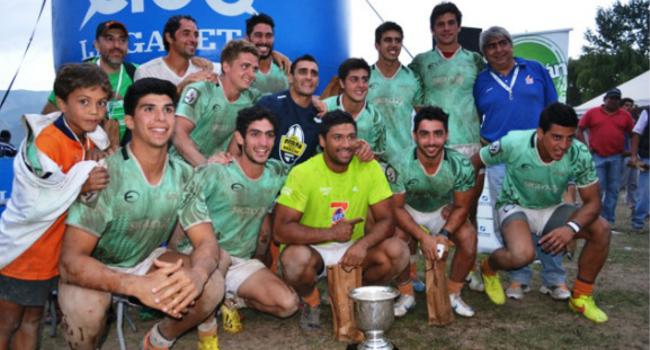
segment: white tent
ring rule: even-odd
[[[633,99],[638,106],[645,106],[650,105],[650,71],[646,71],[646,72],[616,87],[622,91],[622,97],[629,97]],[[574,108],[579,116],[585,113],[588,109],[599,106],[603,103],[604,93]]]

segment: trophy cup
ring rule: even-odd
[[[393,311],[394,299],[400,294],[395,288],[382,286],[365,286],[351,290],[349,296],[354,300],[355,304],[354,308],[357,327],[365,333],[366,340],[356,347],[357,350],[389,350],[396,349],[389,341],[384,338],[384,334],[390,327],[394,321],[394,309]]]

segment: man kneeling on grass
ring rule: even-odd
[[[341,264],[345,267],[360,267],[363,271],[363,283],[386,284],[406,268],[409,258],[408,248],[405,242],[396,237],[392,237],[394,230],[394,221],[391,202],[391,190],[379,164],[375,161],[361,162],[354,153],[358,147],[356,122],[349,113],[337,110],[325,114],[319,133],[319,141],[323,152],[298,165],[292,169],[282,190],[275,210],[274,233],[276,240],[287,245],[280,258],[283,277],[288,284],[296,290],[302,301],[300,325],[303,330],[312,331],[320,329],[320,296],[316,284],[319,278],[325,276],[329,265]],[[369,209],[375,221],[373,226],[364,234],[364,221]]]
[[[506,177],[497,202],[499,222],[505,246],[497,250],[481,263],[486,294],[496,304],[505,304],[505,295],[496,272],[500,270],[510,270],[522,267],[532,262],[536,254],[531,234],[541,235],[539,243],[544,250],[553,254],[561,253],[572,239],[586,239],[578,264],[578,272],[569,304],[570,308],[596,323],[607,322],[607,315],[596,305],[592,295],[592,289],[596,278],[607,258],[609,246],[610,228],[606,220],[599,216],[601,208],[598,180],[592,158],[586,146],[573,138],[579,121],[575,112],[569,105],[554,103],[545,108],[541,114],[538,128],[534,130],[512,131],[500,140],[482,148],[479,153],[471,158],[475,167],[504,163],[506,167]],[[562,194],[571,178],[575,179],[584,205],[578,209],[562,202]]]
[[[175,85],[152,77],[136,81],[125,95],[125,123],[132,133],[132,141],[107,159],[106,164],[111,180],[107,188],[99,193],[94,201],[88,204],[77,202],[70,209],[61,256],[61,281],[59,285],[59,302],[63,313],[64,335],[70,347],[76,349],[96,349],[101,339],[112,294],[137,297],[143,304],[166,313],[167,317],[148,332],[143,342],[143,349],[169,349],[177,337],[209,318],[223,296],[223,274],[218,269],[220,252],[204,202],[199,194],[183,190],[190,179],[193,170],[186,164],[168,157],[167,150],[174,127],[177,97]],[[191,255],[184,255],[158,247],[170,237],[177,221],[184,228],[194,247]],[[200,348],[216,348],[216,322],[212,321],[209,327],[199,327]],[[211,343],[211,347],[205,347],[205,343]]]

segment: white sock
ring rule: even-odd
[[[217,326],[217,322],[215,317],[212,317],[211,321],[206,322],[202,323],[198,326],[198,331],[205,333],[206,333],[216,328]]]
[[[160,332],[158,323],[152,328],[152,330],[149,337],[150,342],[152,346],[160,348],[171,348],[175,340],[175,339],[170,340],[166,339]]]

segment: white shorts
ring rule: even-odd
[[[157,248],[148,256],[138,264],[132,267],[128,268],[124,268],[112,266],[106,266],[115,271],[121,272],[127,274],[139,276],[143,276],[147,274],[153,264],[155,260],[168,251],[168,249],[163,247]]]
[[[355,241],[349,241],[343,243],[337,242],[324,245],[310,245],[310,247],[317,251],[320,255],[324,263],[323,271],[319,274],[318,278],[326,277],[327,273],[327,266],[334,265],[338,264],[349,247],[353,245]]]
[[[227,295],[232,295],[236,296],[239,288],[248,278],[258,271],[267,267],[260,261],[256,259],[246,259],[235,257],[231,257],[231,264],[227,271],[225,278],[225,290]]]
[[[510,204],[502,206],[498,211],[499,226],[502,228],[503,224],[510,218],[514,220],[513,215],[521,216],[525,216],[521,218],[527,221],[532,234],[541,235],[550,218],[559,207],[565,205],[564,202],[550,207],[539,209],[532,209]]]
[[[426,227],[429,231],[430,234],[436,234],[445,226],[446,220],[442,216],[442,212],[445,206],[442,207],[433,212],[420,212],[413,208],[408,205],[404,205],[406,210],[417,224]]]

